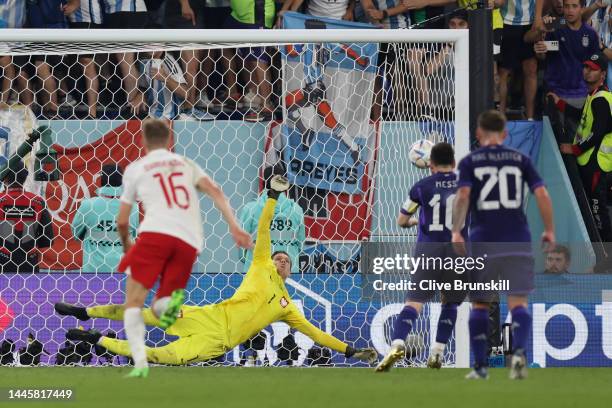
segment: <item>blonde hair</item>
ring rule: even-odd
[[[170,138],[170,129],[168,125],[164,120],[153,118],[149,118],[144,120],[142,124],[142,129],[144,140],[147,145],[156,146],[167,146],[169,142]]]

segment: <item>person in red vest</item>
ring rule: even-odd
[[[51,216],[42,197],[24,190],[23,186],[28,176],[28,170],[20,160],[11,166],[2,180],[5,188],[4,192],[0,193],[0,273],[29,273],[38,272],[39,249],[50,247],[54,236]]]

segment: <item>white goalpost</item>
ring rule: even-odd
[[[303,235],[290,219],[274,228],[272,239],[281,246],[288,241],[302,241],[295,253],[294,271],[286,286],[307,318],[316,326],[351,344],[372,345],[383,355],[389,346],[389,329],[403,299],[400,295],[384,295],[381,303],[371,303],[361,298],[361,276],[357,266],[362,241],[414,243],[415,231],[397,228],[396,215],[412,184],[429,173],[410,164],[407,152],[419,138],[453,143],[457,162],[470,152],[468,30],[313,29],[282,30],[164,30],[0,29],[0,67],[3,73],[0,107],[0,128],[7,128],[6,137],[0,137],[0,164],[5,163],[24,140],[26,124],[16,123],[15,112],[26,104],[36,115],[35,123],[49,127],[53,137],[52,153],[60,178],[32,183],[34,192],[43,197],[51,213],[55,232],[51,248],[40,249],[39,273],[0,272],[0,306],[6,307],[0,339],[25,344],[30,333],[45,346],[46,354],[40,356],[42,364],[55,364],[67,329],[83,325],[123,336],[121,323],[95,320],[85,324],[53,314],[53,304],[60,301],[84,305],[123,302],[123,277],[112,270],[112,261],[97,269],[86,252],[113,245],[115,232],[110,227],[80,238],[74,235],[74,219],[83,201],[98,194],[101,167],[112,162],[125,166],[142,155],[140,121],[149,115],[167,118],[172,125],[175,151],[194,160],[220,184],[246,226],[251,224],[249,205],[256,202],[268,176],[282,170],[294,185],[289,195],[304,213]],[[202,305],[227,299],[237,287],[249,258],[235,248],[218,212],[203,199],[205,246],[188,287],[188,303]],[[424,366],[441,305],[434,303],[425,308],[418,322],[411,359],[403,365]],[[469,367],[468,305],[460,306],[456,329],[445,362],[448,366]],[[271,364],[279,363],[278,350],[290,330],[281,322],[264,329],[266,345],[257,355]],[[293,364],[309,365],[312,340],[292,332],[300,354]],[[24,160],[32,172],[43,157],[39,143]],[[160,330],[149,331],[148,345],[161,345],[169,341]],[[225,364],[240,363],[243,350],[237,348],[225,356]],[[94,354],[92,361],[69,360],[76,364],[98,364],[104,362]],[[331,365],[351,365],[334,353]],[[114,357],[111,364],[127,364],[127,360]]]

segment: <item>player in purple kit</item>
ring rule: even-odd
[[[477,138],[481,147],[471,153],[460,162],[458,188],[453,210],[452,242],[460,255],[465,253],[464,239],[461,230],[469,210],[470,218],[469,238],[473,256],[487,256],[484,268],[480,272],[472,271],[471,284],[482,283],[497,279],[508,280],[507,302],[512,318],[513,354],[510,373],[510,379],[521,379],[527,377],[525,351],[531,325],[531,317],[528,311],[528,295],[533,289],[533,259],[531,251],[531,236],[523,208],[523,190],[525,182],[534,195],[544,224],[544,231],[541,238],[543,243],[551,249],[555,242],[552,204],[544,183],[528,157],[517,151],[501,145],[507,135],[505,115],[497,111],[491,110],[482,113],[478,119]],[[488,379],[487,356],[488,307],[497,292],[470,290],[470,298],[473,307],[469,319],[470,342],[474,356],[474,370],[467,375],[468,379]]]
[[[457,176],[454,170],[455,164],[453,147],[447,143],[438,143],[432,148],[430,166],[432,174],[416,183],[410,190],[409,197],[402,206],[398,218],[398,226],[406,228],[418,225],[417,243],[414,251],[415,255],[440,260],[454,257],[450,243],[452,222],[451,215],[452,206],[457,187]],[[437,292],[433,290],[421,290],[419,282],[426,280],[441,282],[450,282],[461,279],[463,275],[454,273],[455,271],[434,267],[430,269],[426,267],[417,269],[411,278],[417,289],[409,291],[405,305],[394,324],[391,349],[376,368],[376,372],[388,371],[396,362],[406,355],[406,339],[412,330],[425,302],[430,301]],[[442,291],[442,310],[439,317],[435,343],[432,346],[427,365],[431,368],[441,368],[445,347],[452,333],[457,317],[457,307],[465,297],[465,293],[461,291]],[[419,212],[417,219],[415,214]]]

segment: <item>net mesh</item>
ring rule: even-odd
[[[66,329],[82,326],[125,339],[122,322],[96,318],[83,322],[53,312],[56,301],[86,306],[123,303],[124,275],[114,273],[121,251],[114,222],[119,189],[100,185],[102,168],[110,163],[124,167],[143,155],[141,121],[148,116],[163,117],[171,122],[175,151],[195,161],[220,184],[247,231],[255,233],[261,192],[271,174],[285,173],[293,184],[285,207],[272,224],[273,248],[286,250],[293,259],[293,273],[286,283],[291,296],[311,323],[358,348],[374,344],[380,354],[387,352],[392,322],[404,299],[387,294],[380,303],[361,299],[361,279],[358,269],[360,242],[367,240],[406,243],[414,241],[414,231],[399,229],[394,219],[412,184],[427,173],[408,162],[409,147],[419,139],[454,142],[454,53],[452,43],[374,44],[313,43],[271,46],[267,44],[133,43],[70,43],[3,43],[0,48],[3,83],[0,116],[0,151],[3,164],[18,151],[33,129],[43,125],[49,128],[23,157],[30,172],[25,189],[40,196],[51,215],[50,223],[36,211],[26,223],[5,218],[0,227],[5,246],[0,284],[0,329],[3,340],[2,362],[20,364],[127,364],[128,358],[106,354],[101,349],[65,340]],[[189,304],[202,306],[229,298],[240,283],[251,257],[235,248],[227,227],[208,199],[202,198],[205,244],[187,288]],[[354,364],[340,355],[316,348],[312,340],[279,322],[264,329],[258,339],[237,347],[214,362],[228,364]],[[411,351],[403,365],[423,365],[440,305],[425,308],[410,341]],[[148,346],[163,346],[177,339],[151,327],[146,338]],[[453,344],[444,359],[448,365],[456,362]],[[50,248],[34,238],[47,236]],[[36,198],[18,206],[34,206]]]

